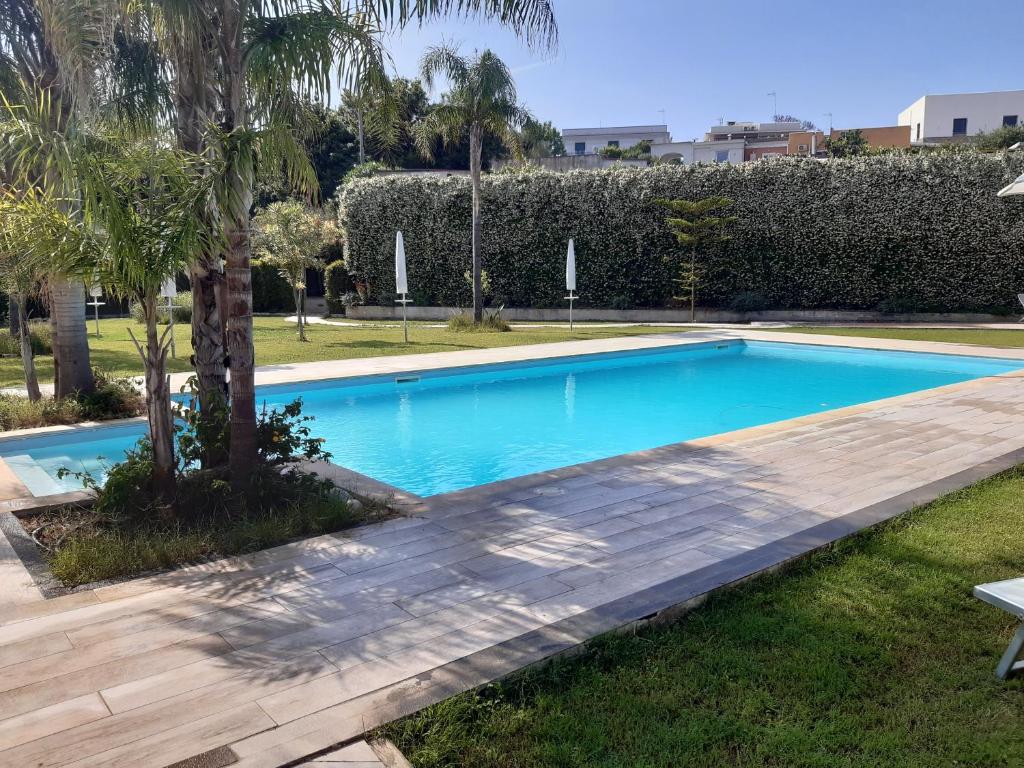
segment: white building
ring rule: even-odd
[[[561,133],[567,154],[574,155],[594,154],[601,148],[610,147],[629,148],[642,141],[649,141],[653,144],[670,143],[671,137],[667,125],[643,125],[633,126],[563,129]]]
[[[666,125],[644,125],[601,128],[583,128],[563,129],[561,133],[568,157],[574,160],[554,159],[548,164],[561,170],[582,167],[606,167],[615,163],[615,159],[603,158],[587,158],[607,147],[629,148],[643,141],[651,141],[651,157],[666,161],[677,161],[683,164],[724,162],[737,164],[744,161],[744,139],[721,136],[717,141],[673,141]],[[643,164],[642,160],[634,164]]]
[[[652,156],[663,161],[671,161],[676,160],[685,165],[690,165],[696,163],[727,163],[738,164],[744,162],[744,151],[745,143],[743,139],[734,139],[717,141],[694,141],[674,142],[652,145],[651,152]]]
[[[1024,123],[1024,90],[1011,91],[934,95],[923,96],[901,112],[897,124],[910,126],[911,144],[939,143],[951,141],[995,130],[1003,126],[1014,126]]]

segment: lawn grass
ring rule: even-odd
[[[882,528],[856,536],[791,568],[719,595],[675,624],[596,640],[585,655],[553,664],[471,694],[460,695],[385,729],[417,768],[448,766],[483,768],[718,768],[722,766],[808,768],[979,766],[1024,766],[1024,678],[1002,683],[994,677],[994,667],[1015,628],[1015,619],[971,597],[973,584],[1024,575],[1024,470],[1018,468],[908,514]]]
[[[369,323],[348,327],[313,325],[307,329],[308,343],[298,342],[294,325],[279,317],[256,317],[254,321],[254,342],[257,365],[423,353],[610,337],[685,330],[681,328],[631,327],[578,327],[571,334],[567,326],[520,329],[505,333],[455,332],[421,323],[410,323],[410,342],[404,343],[401,326],[390,327]],[[117,376],[142,375],[141,362],[128,333],[129,327],[139,336],[142,327],[128,319],[101,320],[101,338],[93,336],[93,323],[89,324],[91,357],[93,366]],[[188,371],[191,352],[190,328],[186,325],[176,327],[177,357],[167,361],[170,372]],[[24,387],[22,366],[19,358],[1,358],[0,363],[0,387]],[[53,381],[52,356],[39,356],[36,361],[41,382]]]
[[[926,328],[846,327],[815,327],[760,328],[756,330],[777,330],[782,332],[861,337],[921,341],[944,342],[1010,348],[1024,347],[1024,325],[1020,330],[975,328],[970,329]]]

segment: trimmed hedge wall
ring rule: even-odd
[[[655,198],[697,198],[720,194],[735,200],[731,213],[740,218],[728,241],[699,259],[705,272],[698,299],[702,306],[726,306],[741,294],[757,293],[769,308],[888,309],[892,311],[1008,311],[1024,286],[1024,203],[1021,198],[997,199],[995,192],[1023,170],[1024,162],[1016,157],[968,152],[940,152],[914,155],[897,154],[828,161],[786,158],[737,165],[662,166],[559,173],[543,171],[488,175],[483,186],[483,263],[493,295],[490,303],[521,307],[564,306],[564,254],[569,235],[575,237],[579,293],[584,307],[662,307],[672,303],[677,247]],[[352,182],[342,195],[339,216],[347,237],[346,262],[350,271],[368,285],[369,303],[390,304],[394,298],[393,246],[395,229],[404,231],[411,296],[419,305],[467,305],[471,293],[464,275],[470,264],[470,182],[464,177],[390,176]]]

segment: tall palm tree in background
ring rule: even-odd
[[[481,190],[482,152],[484,137],[490,135],[498,139],[517,157],[522,155],[517,130],[531,119],[530,113],[518,104],[515,84],[509,68],[490,49],[469,57],[461,56],[456,48],[443,45],[428,49],[421,61],[421,78],[429,89],[440,75],[450,83],[450,90],[439,105],[417,126],[416,137],[417,148],[428,158],[432,158],[437,140],[453,145],[468,131],[470,146],[470,171],[472,187],[472,281],[474,322],[481,323],[483,312],[481,246]]]
[[[23,136],[30,134],[35,138],[16,147],[16,155],[5,159],[22,183],[43,188],[56,200],[75,200],[75,179],[69,175],[62,142],[87,110],[113,16],[111,4],[105,0],[0,0],[0,90],[7,105],[19,105],[23,108],[15,114],[9,107],[0,122],[16,122],[15,132]],[[46,281],[53,340],[55,396],[64,397],[77,391],[88,392],[94,387],[85,321],[85,291],[83,282],[51,270]]]

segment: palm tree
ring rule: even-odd
[[[39,236],[31,218],[23,215],[21,200],[24,196],[9,189],[0,199],[0,287],[10,298],[10,311],[16,319],[20,339],[20,350],[28,399],[33,402],[40,400],[41,396],[31,342],[27,305],[28,299],[37,294],[45,275],[33,255],[34,245]],[[33,195],[37,193],[33,190],[24,194]]]
[[[169,506],[174,504],[176,481],[173,418],[166,362],[170,347],[168,330],[158,333],[158,306],[163,283],[188,269],[194,257],[212,237],[204,214],[212,188],[199,159],[151,142],[132,143],[116,155],[100,154],[87,158],[84,215],[89,235],[95,234],[101,245],[96,263],[79,264],[94,273],[113,294],[141,305],[147,334],[143,344],[129,331],[144,365],[149,434],[153,452],[153,489]]]
[[[22,181],[45,188],[53,200],[74,200],[74,180],[62,172],[61,137],[72,131],[91,94],[94,74],[100,61],[109,29],[113,6],[105,0],[0,0],[0,90],[7,105],[19,104],[31,107],[30,116],[38,121],[35,144],[23,146],[17,161]],[[82,282],[51,271],[47,281],[53,341],[56,397],[63,397],[78,391],[89,391],[94,387],[85,321],[85,290]]]
[[[535,45],[553,46],[557,35],[550,0],[361,0],[351,4],[322,0],[151,0],[174,79],[174,104],[179,146],[204,155],[218,155],[223,161],[213,216],[222,224],[226,244],[222,252],[206,254],[193,274],[193,336],[201,392],[223,388],[224,368],[230,367],[230,471],[237,488],[246,485],[256,462],[256,414],[254,393],[249,222],[254,177],[260,165],[277,170],[284,164],[293,186],[312,195],[315,180],[292,125],[301,97],[324,97],[330,90],[332,74],[345,86],[382,84],[386,79],[380,31],[449,15],[472,16],[498,20]],[[223,257],[224,279],[218,278],[216,266]]]
[[[452,87],[443,100],[417,127],[415,135],[417,146],[424,155],[432,159],[437,140],[453,145],[468,131],[472,190],[472,282],[474,322],[481,323],[483,312],[481,246],[481,189],[482,149],[485,136],[497,137],[516,157],[522,156],[517,129],[531,119],[529,112],[518,104],[515,84],[508,67],[490,49],[469,57],[461,56],[456,48],[444,45],[428,49],[421,61],[421,78],[429,89],[439,76],[446,78]]]

